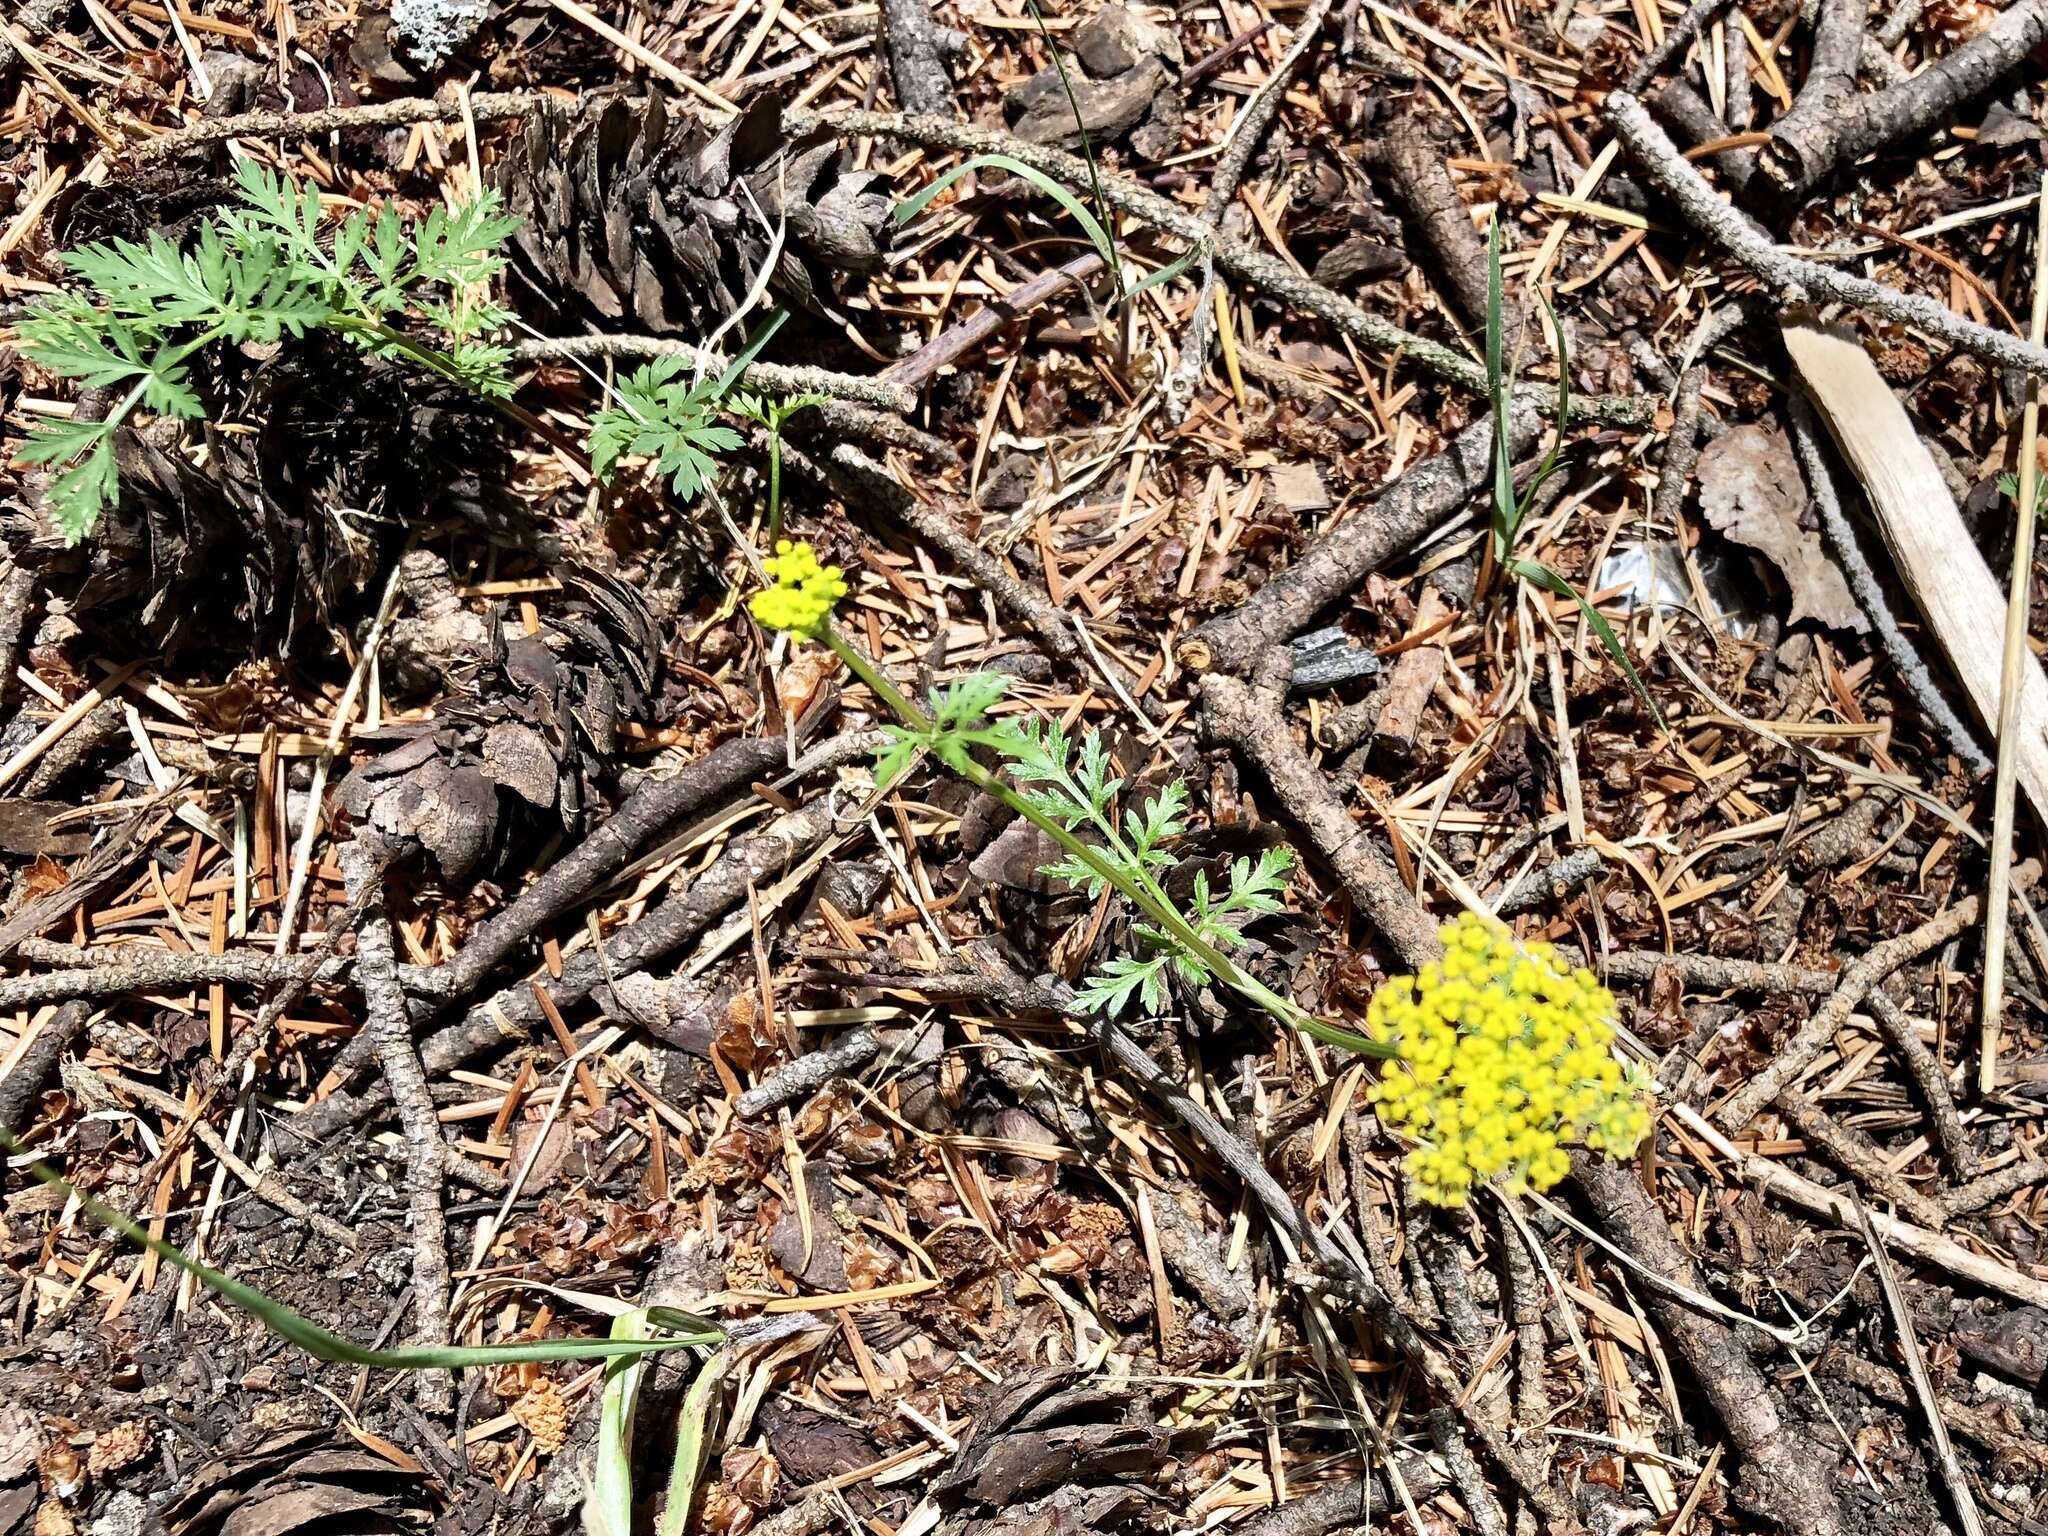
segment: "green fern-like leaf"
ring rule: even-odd
[[[323,327],[338,329],[376,350],[418,361],[489,397],[509,395],[509,351],[489,339],[506,321],[505,313],[470,291],[502,266],[501,246],[517,223],[503,215],[495,193],[455,209],[437,209],[411,234],[388,203],[375,218],[360,210],[338,222],[330,246],[322,244],[323,204],[317,189],[295,185],[251,158],[236,165],[237,205],[213,217],[183,246],[158,233],[142,241],[96,241],[65,254],[64,262],[83,287],[42,302],[18,328],[18,346],[30,359],[87,389],[122,390],[124,395],[100,424],[40,428],[23,452],[30,462],[71,465],[50,484],[51,513],[73,543],[88,534],[119,491],[113,436],[137,410],[184,419],[202,419],[207,405],[192,383],[192,359],[214,342],[269,344]],[[406,339],[394,323],[428,318],[453,340],[446,354]]]
[[[75,544],[91,532],[118,495],[118,470],[109,423],[101,422],[85,424],[52,422],[40,425],[16,453],[18,458],[31,463],[51,464],[77,460],[49,483],[46,493],[53,521],[68,543]]]
[[[718,380],[682,383],[683,358],[664,357],[641,367],[619,385],[614,401],[594,415],[588,444],[594,471],[602,481],[614,475],[619,460],[626,455],[653,459],[657,473],[668,477],[675,494],[685,502],[693,499],[716,472],[718,456],[740,447],[739,433],[715,421]]]
[[[950,686],[935,693],[932,702],[934,723],[943,729],[962,730],[970,727],[985,717],[1007,694],[1010,679],[1000,674],[984,672],[965,675]]]
[[[1115,1017],[1126,1011],[1134,999],[1150,1012],[1161,1012],[1167,1004],[1167,970],[1170,954],[1162,953],[1143,959],[1123,955],[1110,960],[1076,990],[1075,999],[1082,1008]]]
[[[1165,785],[1146,802],[1142,809],[1133,808],[1125,811],[1125,831],[1134,857],[1144,866],[1158,868],[1170,865],[1172,860],[1162,845],[1181,835],[1185,828],[1189,791],[1184,781],[1176,779]]]

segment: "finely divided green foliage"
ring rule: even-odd
[[[830,403],[830,397],[812,391],[780,397],[768,396],[749,391],[735,390],[725,405],[731,414],[762,426],[769,435],[768,541],[771,547],[781,530],[781,473],[783,428],[789,419],[805,410],[822,407]]]
[[[669,478],[673,492],[686,503],[695,498],[717,471],[717,456],[741,447],[741,434],[716,420],[720,411],[762,423],[771,431],[771,518],[779,521],[780,429],[790,415],[826,402],[826,396],[810,394],[779,398],[734,390],[737,382],[787,319],[787,311],[778,310],[717,377],[683,376],[687,361],[680,355],[661,357],[639,368],[617,386],[610,401],[593,415],[588,443],[593,471],[602,482],[612,479],[623,455],[652,459],[656,472]]]
[[[1542,561],[1512,554],[1520,526],[1539,491],[1559,465],[1570,408],[1569,352],[1563,331],[1547,302],[1543,308],[1555,341],[1559,373],[1558,401],[1550,446],[1527,487],[1518,497],[1513,482],[1512,459],[1506,430],[1514,381],[1505,357],[1503,282],[1499,225],[1497,221],[1488,228],[1488,299],[1485,349],[1490,402],[1494,421],[1492,541],[1494,559],[1506,573],[1547,591],[1573,600],[1661,728],[1664,719],[1610,623],[1572,583]]]
[[[618,384],[614,400],[593,416],[589,444],[593,472],[602,480],[610,480],[623,454],[652,459],[657,473],[668,478],[677,497],[691,501],[716,472],[716,456],[741,446],[741,434],[717,421],[719,381],[715,379],[684,380],[685,360],[672,356],[646,363]]]
[[[489,396],[508,395],[508,349],[486,339],[506,323],[506,313],[473,292],[503,266],[502,246],[517,222],[502,215],[494,191],[456,210],[439,208],[411,226],[390,206],[352,212],[323,239],[321,198],[244,159],[235,172],[239,203],[203,224],[187,250],[163,236],[89,244],[63,256],[84,287],[41,303],[19,327],[19,346],[26,356],[86,389],[123,391],[102,421],[52,422],[39,426],[20,453],[27,462],[69,465],[49,489],[53,515],[66,540],[75,544],[89,533],[119,492],[114,435],[139,409],[184,420],[204,419],[207,410],[190,377],[194,356],[215,342],[267,344],[323,327],[349,336],[370,352],[403,357]],[[396,328],[410,322],[440,333],[439,348],[416,341]]]
[[[1115,1016],[1136,1002],[1151,1011],[1165,1008],[1171,973],[1199,986],[1217,977],[1211,959],[1239,945],[1243,925],[1257,915],[1279,911],[1293,858],[1279,846],[1231,863],[1224,890],[1214,890],[1205,871],[1196,873],[1192,904],[1181,909],[1160,882],[1175,861],[1169,845],[1186,833],[1189,798],[1186,784],[1175,779],[1117,816],[1117,801],[1124,787],[1098,734],[1076,742],[1056,722],[985,719],[1008,689],[1005,677],[983,673],[968,676],[934,695],[929,728],[889,727],[893,741],[878,764],[877,777],[886,785],[922,750],[962,773],[976,747],[1004,759],[1025,813],[1086,840],[1101,864],[1072,853],[1041,870],[1095,897],[1112,887],[1147,899],[1175,912],[1196,946],[1158,922],[1137,922],[1135,931],[1150,953],[1112,958],[1076,991],[1080,1005]]]

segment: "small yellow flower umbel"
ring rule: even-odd
[[[1442,1205],[1462,1206],[1474,1185],[1500,1179],[1510,1193],[1550,1188],[1567,1174],[1569,1144],[1626,1157],[1649,1130],[1645,1076],[1618,1063],[1613,1052],[1615,1000],[1588,970],[1567,968],[1549,944],[1522,945],[1497,921],[1464,913],[1440,928],[1446,956],[1414,976],[1392,978],[1375,994],[1368,1011],[1368,1034],[1396,1052],[1371,1093],[1383,1122],[1420,1143],[1404,1163],[1425,1199]]]
[[[765,628],[805,635],[817,635],[839,599],[848,591],[842,569],[835,565],[821,565],[810,542],[777,541],[774,554],[765,558],[762,565],[774,584],[754,594],[748,602],[751,613]]]

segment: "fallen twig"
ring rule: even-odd
[[[2023,1274],[2011,1266],[1985,1257],[1941,1235],[1880,1212],[1870,1212],[1871,1223],[1889,1247],[1985,1289],[2037,1307],[2048,1307],[2048,1283]],[[1858,1225],[1850,1194],[1821,1186],[1772,1160],[1741,1150],[1688,1105],[1677,1104],[1670,1111],[1711,1146],[1746,1181],[1838,1224],[1845,1231],[1857,1231]]]
[[[1715,1117],[1723,1126],[1738,1130],[1784,1091],[1813,1063],[1875,985],[1903,965],[1939,946],[1977,922],[1981,899],[1970,894],[1918,928],[1878,944],[1844,970],[1834,992],[1820,1009],[1779,1047],[1768,1064],[1748,1078],[1718,1109]],[[2021,873],[2021,884],[2031,884],[2040,869],[2031,863]]]
[[[17,1137],[24,1128],[24,1119],[36,1103],[67,1048],[91,1016],[91,1009],[81,1002],[69,1002],[54,1011],[0,1082],[0,1128]]]
[[[803,366],[758,362],[748,363],[737,382],[757,389],[782,394],[819,393],[900,413],[916,408],[916,390],[887,377],[868,377]],[[600,334],[579,336],[528,339],[512,345],[515,362],[605,359],[635,361],[677,356],[712,375],[719,375],[731,360],[675,338]]]
[[[1181,639],[1175,655],[1182,664],[1198,671],[1243,672],[1257,659],[1307,626],[1323,608],[1356,591],[1366,576],[1410,548],[1470,501],[1492,474],[1492,422],[1490,416],[1469,427],[1438,454],[1413,466],[1369,505],[1326,530],[1289,565],[1238,608],[1202,624]],[[1519,456],[1535,439],[1541,423],[1535,410],[1519,406],[1510,414],[1510,451]]]
[[[739,1095],[735,1110],[742,1119],[757,1117],[817,1090],[832,1080],[858,1069],[880,1052],[880,1042],[870,1030],[858,1026],[828,1045],[811,1051],[782,1066],[756,1086]]]
[[[1464,324],[1483,333],[1487,320],[1489,281],[1486,249],[1446,167],[1443,150],[1427,127],[1428,119],[1418,106],[1411,105],[1393,120],[1367,157],[1367,167],[1378,171],[1407,212],[1431,257],[1432,286],[1441,294],[1448,294]],[[1512,347],[1520,326],[1519,307],[1511,302],[1504,307],[1500,331]]]
[[[932,19],[930,0],[881,0],[881,36],[897,101],[906,111],[952,115],[958,110],[950,80],[940,56],[937,32]]]
[[[1628,149],[1694,226],[1788,302],[1828,299],[1864,309],[1912,327],[1933,338],[2002,367],[2037,374],[2048,373],[2048,350],[1994,329],[1964,319],[1940,303],[1783,253],[1745,214],[1720,198],[1676,148],[1637,98],[1621,91],[1607,96],[1606,114]]]
[[[1660,1285],[1650,1290],[1647,1304],[1708,1395],[1746,1460],[1736,1499],[1802,1536],[1838,1536],[1844,1529],[1840,1510],[1820,1471],[1826,1463],[1779,1414],[1770,1387],[1731,1328],[1681,1301]],[[1688,1290],[1703,1291],[1705,1286],[1631,1166],[1577,1153],[1573,1158],[1574,1182],[1598,1215],[1606,1235],[1659,1278]]]
[[[1279,257],[1217,234],[1199,215],[1118,175],[1102,174],[1095,179],[1106,202],[1126,214],[1212,252],[1218,269],[1242,284],[1325,320],[1366,347],[1403,355],[1430,372],[1479,394],[1486,391],[1485,369],[1467,356],[1382,320],[1331,289],[1308,278]],[[897,138],[932,148],[1008,155],[1070,186],[1091,187],[1086,162],[1062,151],[1032,144],[1006,132],[931,117],[865,112],[822,114],[790,112],[784,120],[793,133],[825,130],[849,137]],[[1571,403],[1573,418],[1620,426],[1642,426],[1655,416],[1655,402],[1644,396],[1576,396]],[[1554,389],[1529,385],[1520,394],[1539,412],[1553,413],[1557,403]]]
[[[355,1250],[362,1245],[353,1229],[302,1202],[286,1188],[274,1173],[255,1169],[233,1153],[222,1136],[207,1121],[197,1118],[192,1107],[155,1087],[112,1072],[100,1074],[104,1085],[143,1103],[177,1123],[188,1124],[193,1136],[211,1151],[258,1198],[288,1216],[303,1223],[333,1243]]]
[[[947,328],[912,354],[888,366],[879,380],[914,392],[935,376],[938,372],[1000,329],[1070,287],[1080,288],[1105,265],[1101,255],[1091,250],[1047,271],[1035,275],[1005,295],[992,296],[962,321]]]
[[[473,933],[443,971],[443,992],[452,997],[466,996],[519,945],[585,898],[604,880],[620,870],[642,847],[686,815],[756,779],[770,775],[783,761],[787,747],[778,738],[743,738],[726,741],[676,773],[645,785],[625,800],[620,809]]]
[[[1883,1246],[1872,1227],[1867,1212],[1858,1211],[1859,1220],[1912,1383],[1929,1428],[1936,1462],[1957,1511],[1965,1536],[1983,1536],[1984,1530],[1967,1473],[1957,1457],[1914,1327],[1914,1318]]]
[[[1990,769],[1992,763],[1971,730],[1955,711],[1912,642],[1905,634],[1838,498],[1807,401],[1796,393],[1790,399],[1789,416],[1793,443],[1825,534],[1859,603],[1916,703],[1974,775]]]
[[[828,833],[832,823],[831,796],[819,795],[808,805],[729,847],[689,888],[608,937],[601,951],[593,947],[565,957],[560,977],[543,978],[537,987],[557,1010],[570,1008],[613,979],[639,970],[699,936],[744,897],[749,886],[806,856]],[[534,985],[523,981],[507,987],[468,1012],[460,1022],[431,1034],[420,1044],[420,1059],[426,1071],[442,1074],[493,1048],[523,1039],[546,1019]],[[382,1097],[367,1089],[360,1095],[337,1091],[282,1126],[301,1139],[317,1142],[374,1112]]]
[[[1899,84],[1869,95],[1847,95],[1828,113],[1794,126],[1803,130],[1789,137],[1775,125],[1773,139],[1760,157],[1759,168],[1787,208],[1838,167],[1936,126],[1972,98],[1985,91],[2048,36],[2048,0],[2017,0],[1999,13],[1983,33]]]
[[[412,1293],[415,1343],[422,1346],[446,1345],[450,1337],[447,1313],[450,1279],[441,1191],[446,1175],[442,1134],[425,1072],[413,1041],[406,1001],[397,977],[395,946],[381,896],[386,855],[367,841],[362,831],[340,850],[339,858],[349,899],[364,902],[364,917],[357,935],[357,973],[365,1004],[366,1028],[374,1035],[376,1052],[397,1110],[408,1153],[407,1177],[413,1242]],[[453,1408],[452,1381],[445,1371],[420,1372],[418,1400],[423,1413],[444,1414]]]
[[[1280,804],[1304,830],[1338,875],[1363,915],[1412,969],[1441,957],[1442,947],[1432,924],[1389,861],[1383,858],[1345,809],[1328,782],[1296,743],[1279,707],[1284,693],[1273,688],[1271,676],[1249,683],[1226,673],[1212,673],[1202,681],[1203,722],[1210,736],[1234,747],[1266,776]],[[1284,663],[1290,655],[1282,646],[1274,654]]]
[[[1201,218],[1211,229],[1221,233],[1241,182],[1285,94],[1287,84],[1307,56],[1329,16],[1334,0],[1311,0],[1296,26],[1292,43],[1232,120],[1228,140],[1213,175]],[[1202,276],[1174,364],[1165,382],[1164,397],[1172,420],[1183,420],[1207,364],[1216,326],[1215,297],[1216,261],[1205,245],[1200,265]]]

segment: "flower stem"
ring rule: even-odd
[[[1180,948],[1224,983],[1286,1025],[1322,1041],[1371,1056],[1390,1059],[1394,1048],[1320,1019],[1241,970],[1224,952],[1202,937],[1174,905],[1149,890],[1059,822],[1038,808],[1000,777],[967,757],[953,766],[966,781],[1030,822],[1129,900]],[[890,682],[876,665],[827,623],[814,636],[826,645],[913,731],[930,731],[932,719]]]

